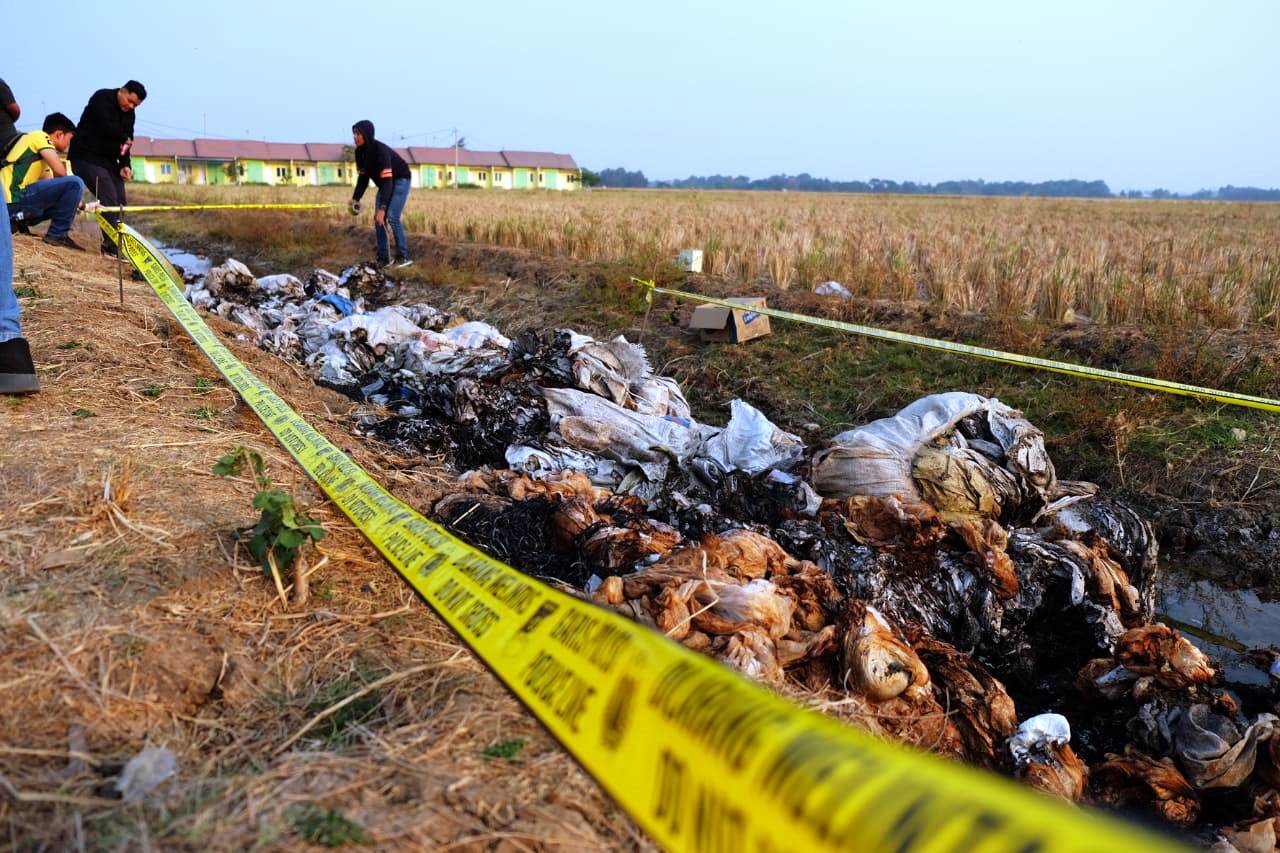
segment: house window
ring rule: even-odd
[[[172,174],[172,164],[164,163],[160,165],[160,173],[163,175],[168,175]]]
[[[495,182],[501,182],[503,176],[502,173],[495,173],[494,178]]]
[[[283,178],[287,177],[287,167],[276,167],[275,173],[278,178]]]
[[[295,167],[296,177],[306,177],[307,172],[305,167]]]
[[[477,173],[477,177],[480,182],[486,180],[486,173],[482,171]]]
[[[447,177],[448,181],[453,179],[453,173],[450,169],[447,173]]]
[[[337,169],[337,177],[340,179],[344,178],[344,169],[340,167],[340,168]]]
[[[544,177],[542,173],[538,173],[538,183],[542,183]]]

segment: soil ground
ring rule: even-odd
[[[648,844],[626,818],[405,588],[352,526],[324,500],[142,285],[125,279],[125,306],[118,304],[115,263],[18,237],[15,252],[24,324],[44,386],[38,395],[0,400],[0,845],[0,849],[292,849],[366,839],[383,849],[463,849],[636,848]],[[261,451],[276,482],[323,521],[326,535],[311,558],[313,599],[305,608],[286,607],[230,534],[256,519],[249,479],[212,476],[212,463],[241,444]],[[239,357],[311,422],[405,500],[427,506],[452,475],[419,459],[411,471],[350,435],[347,399],[315,386],[295,368],[237,339],[239,327],[210,318]],[[180,771],[147,805],[127,806],[110,797],[110,783],[125,763],[148,744],[176,752]],[[354,696],[287,749],[281,747],[313,717]]]

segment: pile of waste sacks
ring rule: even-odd
[[[724,426],[698,423],[676,381],[655,375],[643,348],[620,337],[603,342],[567,329],[503,333],[425,305],[368,307],[396,296],[373,268],[254,279],[245,267],[230,261],[187,289],[192,302],[244,325],[257,344],[306,365],[318,381],[385,408],[361,420],[358,430],[407,454],[442,456],[462,473],[456,490],[435,504],[434,516],[469,541],[526,572],[544,577],[777,689],[873,732],[1014,776],[1050,795],[1158,818],[1223,851],[1272,849],[1280,821],[1280,691],[1227,689],[1216,666],[1180,632],[1156,621],[1157,547],[1150,525],[1134,509],[1088,483],[1060,479],[1038,428],[1000,401],[961,391],[934,395],[812,447],[739,399]]]

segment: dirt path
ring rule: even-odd
[[[0,848],[280,849],[367,838],[383,849],[635,848],[647,845],[634,827],[394,576],[364,539],[331,507],[237,399],[142,284],[126,281],[126,306],[117,303],[114,263],[20,238],[14,250],[24,323],[45,389],[34,397],[0,399]],[[209,467],[238,444],[259,449],[277,483],[323,520],[327,534],[314,561],[313,601],[302,609],[286,607],[230,536],[231,529],[255,521],[250,481],[214,477]],[[419,463],[409,468],[359,442],[343,424],[351,401],[313,385],[294,368],[237,338],[239,327],[211,318],[238,356],[317,427],[401,497],[425,509],[451,475]],[[180,770],[140,806],[107,798],[121,766],[148,744],[175,751]],[[286,749],[280,747],[313,717],[354,694],[355,698]]]

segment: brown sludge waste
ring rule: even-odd
[[[406,454],[436,452],[469,471],[433,515],[472,543],[529,573],[546,578],[849,724],[1012,776],[1050,796],[1157,818],[1224,852],[1274,849],[1280,811],[1280,732],[1275,695],[1238,697],[1226,690],[1213,663],[1177,630],[1154,622],[1158,548],[1141,514],[1088,484],[1060,479],[1038,428],[1000,401],[962,392],[937,393],[811,449],[740,400],[724,428],[695,422],[677,382],[653,374],[643,349],[620,338],[603,343],[569,330],[519,332],[512,340],[484,323],[461,323],[428,305],[364,307],[394,293],[380,275],[356,268],[338,277],[319,270],[304,283],[279,277],[256,279],[241,265],[227,264],[187,291],[193,302],[249,326],[260,345],[306,363],[318,380],[388,409],[365,417],[361,429]]]

